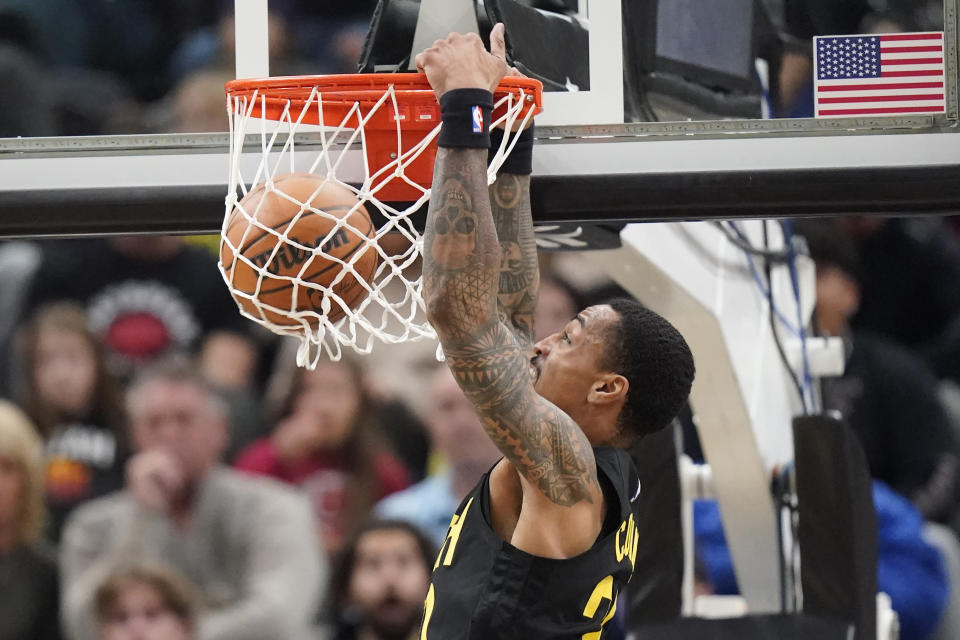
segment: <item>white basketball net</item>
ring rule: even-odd
[[[231,136],[229,181],[221,239],[221,256],[228,250],[234,258],[257,272],[256,289],[251,293],[236,289],[221,260],[219,267],[242,315],[281,335],[294,336],[302,340],[297,353],[297,365],[314,368],[324,351],[331,360],[339,360],[344,346],[368,355],[376,341],[391,343],[436,338],[436,333],[426,320],[420,264],[424,240],[409,217],[429,200],[431,192],[403,174],[407,166],[423,153],[439,134],[440,124],[425,134],[422,141],[403,154],[400,148],[401,119],[394,118],[397,136],[396,159],[373,174],[363,150],[366,140],[364,126],[379,109],[389,109],[398,114],[396,95],[392,84],[368,111],[356,102],[341,123],[333,128],[301,124],[312,109],[323,123],[324,97],[316,87],[301,108],[287,102],[281,118],[275,121],[251,116],[257,99],[266,113],[266,98],[255,92],[252,97],[234,97],[227,101]],[[350,189],[374,219],[376,209],[386,221],[371,239],[341,218],[301,202],[283,192],[274,178],[295,172],[315,174]],[[239,202],[254,187],[262,183],[270,190],[303,208],[281,233],[261,223],[255,211],[247,211]],[[345,226],[370,246],[353,253],[354,259],[369,250],[379,253],[379,263],[369,283],[354,268],[353,260],[344,261],[323,251],[324,245]],[[302,216],[325,216],[335,224],[317,247],[306,246],[286,236]],[[491,124],[504,127],[507,132],[522,130],[534,113],[532,109],[524,110],[525,96],[508,93],[497,101],[496,107],[506,106],[506,113]],[[420,197],[403,211],[378,200],[377,194],[390,174],[415,188]],[[258,266],[238,251],[251,235],[263,232],[276,236],[277,242],[265,264]],[[285,248],[310,253],[296,277],[268,273],[267,268]],[[282,279],[292,283],[289,308],[267,305],[258,296],[266,276],[269,286]],[[340,272],[327,288],[303,279],[317,258],[339,262]],[[332,289],[349,273],[367,290],[354,310]],[[517,133],[507,133],[488,167],[488,183],[494,182],[497,171],[516,143]],[[248,230],[235,246],[227,237],[227,226],[234,210],[248,222]],[[385,252],[380,242],[387,234],[401,233],[410,246],[395,256]],[[321,312],[295,308],[301,288],[313,289],[312,297],[322,296]],[[316,130],[320,144],[295,144],[296,134]],[[249,136],[259,134],[259,161],[243,147]],[[345,317],[331,323],[326,314],[331,309],[346,309]],[[268,315],[281,316],[289,323],[279,324],[269,319]],[[356,182],[362,158],[362,181],[356,186],[345,181]]]

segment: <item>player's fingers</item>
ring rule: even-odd
[[[439,47],[444,41],[437,40],[432,47],[426,49],[415,56],[414,63],[417,69],[421,71],[425,71],[425,67],[430,64],[431,60],[435,57],[439,50]]]
[[[490,50],[491,54],[503,60],[506,60],[505,43],[505,33],[503,23],[497,23],[493,28],[490,35]]]

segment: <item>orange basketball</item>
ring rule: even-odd
[[[349,309],[355,309],[368,292],[350,272],[331,288],[331,284],[345,267],[330,256],[352,264],[358,275],[369,283],[374,275],[378,264],[378,252],[360,233],[371,239],[375,235],[375,228],[366,210],[350,190],[334,182],[323,183],[324,177],[294,172],[274,179],[275,191],[267,192],[263,183],[250,191],[240,202],[247,215],[236,209],[231,212],[225,233],[229,243],[221,242],[220,259],[234,297],[244,310],[258,318],[261,313],[253,302],[236,292],[255,295],[260,302],[286,310],[323,312],[321,305],[325,293],[317,289],[300,285],[294,301],[293,282],[282,277],[297,277],[335,292]],[[315,253],[288,243],[250,222],[248,216],[279,233],[286,232],[289,239],[307,247],[322,247],[323,254]],[[263,317],[275,324],[288,327],[300,326],[300,321],[263,308]],[[346,311],[337,299],[331,296],[328,317],[333,323],[343,317]],[[260,289],[256,291],[259,272],[245,261],[236,259],[231,245],[263,273]],[[344,225],[334,232],[335,221],[311,209],[317,209],[345,221],[356,230]],[[297,202],[291,201],[276,192],[282,192]],[[316,326],[318,321],[311,319],[309,324]],[[274,253],[277,243],[283,244]]]

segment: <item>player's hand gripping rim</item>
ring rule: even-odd
[[[446,92],[454,89],[473,88],[485,89],[493,93],[503,77],[510,71],[505,59],[505,43],[502,23],[497,23],[491,32],[491,51],[486,50],[480,37],[474,33],[464,34],[452,33],[446,38],[435,42],[433,46],[415,56],[415,64],[418,70],[425,74],[438,99]]]

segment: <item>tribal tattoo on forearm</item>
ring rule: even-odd
[[[439,149],[434,178],[435,186],[424,235],[424,283],[429,317],[439,335],[449,365],[461,387],[474,404],[490,437],[517,470],[557,505],[570,506],[584,500],[591,501],[598,487],[595,461],[589,441],[570,417],[535,392],[529,361],[516,335],[498,316],[498,294],[505,279],[502,246],[495,227],[485,182],[486,151]],[[507,270],[518,277],[510,281],[517,295],[536,282],[536,274],[521,258],[522,267]],[[519,244],[527,232],[521,222],[512,241]],[[509,313],[516,315],[521,309],[515,306]]]
[[[539,285],[539,271],[529,192],[530,176],[502,173],[490,188],[491,209],[501,248],[502,254],[498,294],[498,306],[500,318],[511,327],[525,350],[531,349],[535,341],[533,319]]]

